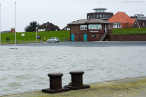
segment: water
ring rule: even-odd
[[[10,93],[14,93],[27,91],[31,90],[49,88],[49,78],[47,75],[48,73],[57,72],[61,72],[64,74],[62,78],[63,85],[64,85],[68,84],[71,80],[69,72],[75,70],[82,70],[85,72],[84,77],[84,83],[91,83],[104,81],[111,80],[120,79],[130,77],[146,76],[146,48],[145,46],[141,46],[137,47],[135,46],[115,47],[117,46],[109,47],[78,47],[56,46],[43,46],[39,47],[35,46],[36,47],[30,46],[19,46],[18,49],[8,49],[12,47],[8,46],[3,46],[1,47],[0,48],[0,95]]]

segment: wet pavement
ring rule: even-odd
[[[17,46],[62,46],[77,47],[110,47],[115,46],[119,47],[128,46],[146,46],[146,41],[96,41],[92,42],[66,42],[52,43],[46,43],[48,42],[40,43],[32,43],[20,44],[15,45]],[[1,45],[4,46],[16,46],[13,44],[8,44],[6,45]]]

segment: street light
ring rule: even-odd
[[[16,1],[15,3],[15,47],[16,45]]]
[[[36,43],[37,41],[37,31],[38,27],[36,27]]]

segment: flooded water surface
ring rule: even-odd
[[[31,90],[49,88],[49,78],[47,75],[48,73],[57,72],[61,72],[64,74],[62,78],[63,85],[64,85],[68,84],[71,80],[69,72],[71,71],[78,70],[82,70],[85,72],[84,77],[84,83],[91,83],[105,81],[109,80],[120,79],[130,77],[146,76],[146,47],[141,46],[139,47],[134,46],[130,47],[129,46],[123,47],[70,47],[64,46],[58,47],[60,46],[45,46],[41,47],[25,46],[19,46],[18,49],[8,49],[12,47],[8,46],[3,46],[1,47],[0,48],[0,94],[14,93],[27,91]]]

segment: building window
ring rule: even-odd
[[[89,24],[88,29],[102,29],[102,25],[100,24]]]
[[[111,29],[111,24],[108,24],[108,29]]]
[[[95,18],[95,15],[93,15],[93,18]]]
[[[143,23],[143,27],[145,27],[145,23]]]
[[[106,14],[106,18],[108,18],[108,14]]]
[[[103,14],[103,18],[105,18],[105,14]]]
[[[87,17],[89,20],[89,15]]]
[[[87,25],[80,25],[80,30],[87,30]]]
[[[102,18],[102,14],[100,14],[100,18]]]
[[[99,18],[99,15],[97,13],[96,18]]]
[[[91,20],[92,16],[91,14],[89,18],[90,18]]]
[[[121,24],[119,23],[114,23],[113,26],[113,28],[121,28]]]

